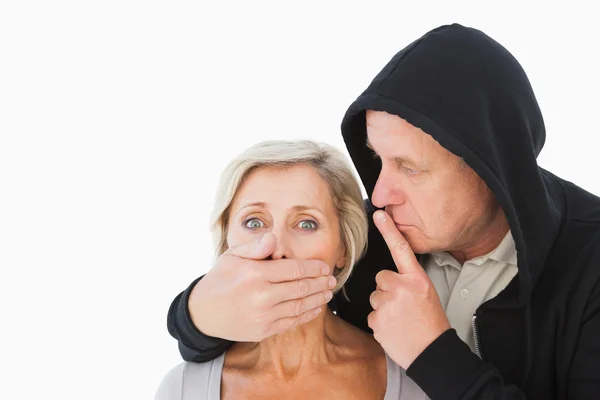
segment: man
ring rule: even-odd
[[[341,293],[330,304],[342,318],[365,330],[371,330],[384,349],[432,399],[600,398],[600,199],[540,168],[535,161],[545,141],[544,123],[534,93],[522,68],[507,50],[480,31],[454,24],[432,30],[396,54],[346,112],[341,129],[348,150],[368,194],[367,208],[372,217],[368,251],[346,286],[348,299]],[[309,260],[267,260],[275,245],[271,239],[228,250],[202,280],[197,280],[170,305],[168,325],[170,333],[179,340],[181,353],[185,360],[204,361],[218,356],[234,341],[254,341],[308,321],[328,299],[330,283],[321,275],[328,267]],[[227,271],[243,269],[245,278],[232,281]]]

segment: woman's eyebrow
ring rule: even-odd
[[[323,209],[317,206],[300,205],[296,205],[292,207],[291,210],[295,212],[300,212],[310,210],[314,210],[324,215],[325,213]]]
[[[237,211],[235,211],[235,214],[241,213],[243,211],[248,208],[258,207],[259,208],[268,208],[267,203],[265,202],[260,201],[258,202],[254,202],[246,204],[239,205]]]
[[[255,207],[265,207],[266,205],[266,203],[264,202],[252,202],[254,203],[250,203],[243,206],[242,208]]]
[[[313,210],[320,212],[321,214],[325,214],[324,210],[320,207],[315,205],[295,205],[290,208],[291,211],[296,212],[300,212],[304,211]],[[242,210],[243,209],[253,207],[263,207],[267,208],[267,204],[266,202],[258,201],[260,202],[255,202],[243,205],[240,209]]]

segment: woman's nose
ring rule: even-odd
[[[289,244],[289,236],[283,229],[275,230],[274,228],[273,233],[275,237],[275,249],[271,256],[272,259],[276,259],[293,258],[290,253]]]

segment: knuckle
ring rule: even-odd
[[[261,291],[257,291],[256,296],[254,299],[254,305],[258,308],[264,308],[268,304],[269,296],[268,292],[265,290],[259,290]]]
[[[414,284],[419,293],[427,294],[428,293],[433,289],[433,286],[430,280],[426,277],[418,277],[414,279]]]
[[[304,267],[301,261],[299,260],[295,260],[295,264],[293,274],[293,279],[299,279],[303,277],[304,273]]]
[[[294,310],[294,316],[298,316],[301,315],[305,307],[306,301],[303,299],[299,299],[295,301]]]
[[[376,315],[374,311],[368,315],[368,326],[373,330],[375,330],[375,319]]]
[[[374,309],[375,307],[374,308],[375,305],[375,297],[377,292],[375,291],[374,291],[370,294],[369,301],[369,302]]]
[[[310,306],[312,307],[310,308],[316,307],[322,305],[326,305],[331,301],[334,296],[333,292],[329,291],[330,292],[325,292],[320,294],[318,298],[315,298],[314,302]]]
[[[399,239],[392,244],[392,249],[396,251],[397,252],[403,252],[409,249],[408,241]]]
[[[269,325],[267,317],[264,315],[260,315],[255,318],[254,319],[254,326],[258,328],[259,332],[263,332],[263,331],[267,330]]]
[[[304,297],[308,295],[309,289],[308,285],[306,281],[298,281],[297,284],[297,289],[299,297]]]

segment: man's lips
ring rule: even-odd
[[[396,227],[397,227],[398,230],[403,230],[407,229],[411,227],[411,225],[403,224],[398,223],[394,222]]]

